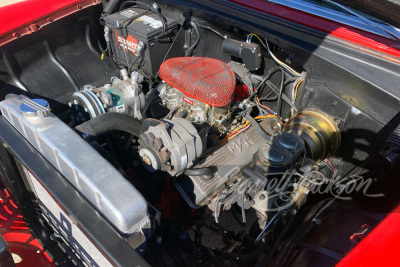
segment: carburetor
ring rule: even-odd
[[[163,105],[167,107],[170,110],[175,110],[174,115],[177,116],[183,112],[185,112],[185,114],[192,122],[199,123],[207,122],[212,120],[212,114],[208,114],[211,107],[205,103],[199,101],[188,97],[178,90],[163,82],[158,88],[159,94]]]
[[[230,117],[229,111],[231,104],[236,82],[235,75],[229,66],[225,63],[216,59],[201,57],[184,57],[180,58],[172,58],[167,60],[161,65],[159,75],[163,81],[158,88],[159,95],[164,106],[170,109],[172,114],[169,118],[180,117],[188,119],[190,122],[198,124],[205,123],[223,128],[222,123]]]
[[[161,100],[163,105],[173,112],[172,117],[181,117],[186,118],[193,123],[199,124],[203,123],[207,123],[221,128],[221,131],[227,130],[222,127],[222,123],[230,119],[229,109],[230,105],[223,107],[219,107],[211,106],[205,103],[195,99],[187,96],[182,92],[163,82],[158,87],[159,96]]]

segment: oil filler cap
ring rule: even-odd
[[[46,117],[50,115],[50,109],[49,105],[47,101],[43,99],[31,99],[26,97],[22,99],[22,103],[20,107],[20,111],[23,116],[28,119],[38,119]]]

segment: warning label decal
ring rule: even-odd
[[[130,35],[129,35],[126,37],[118,36],[118,34],[116,30],[115,29],[115,33],[117,40],[118,46],[120,49],[124,49],[127,51],[132,53],[136,56],[137,56],[138,40],[134,37]]]

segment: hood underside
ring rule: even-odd
[[[399,27],[400,25],[400,0],[378,0],[380,1],[372,0],[347,0],[345,1],[341,0],[337,0],[337,2],[351,8],[365,13],[382,20],[394,26]]]

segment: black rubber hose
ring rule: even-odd
[[[289,251],[286,251],[286,254],[280,266],[284,266],[290,258],[295,250],[303,239],[309,234],[314,227],[318,225],[316,222],[325,210],[332,205],[332,203],[338,198],[332,198],[317,212],[313,214],[313,219],[308,223],[308,227],[303,230],[300,237],[295,240],[291,245]],[[296,214],[290,216],[291,217],[286,225],[275,242],[268,255],[262,262],[259,266],[266,266],[270,265],[274,255],[286,233],[289,229],[293,223],[295,218]]]
[[[167,119],[171,119],[172,117],[178,109],[178,107],[173,108],[164,118]]]
[[[129,116],[125,114],[111,112],[109,113],[105,113],[98,116],[76,127],[77,130],[83,133],[85,133],[93,136],[97,136],[116,130],[122,131],[130,133],[135,136],[139,136],[140,129],[142,125],[142,122]]]
[[[114,10],[116,7],[119,1],[120,0],[110,0],[104,8],[103,13],[107,15],[111,14]]]
[[[262,175],[256,172],[248,166],[247,166],[243,168],[242,172],[244,177],[249,178],[258,179],[263,180],[267,178]]]
[[[206,168],[190,169],[185,171],[185,175],[192,176],[204,176],[202,175],[212,176],[212,171],[208,168],[204,167]]]
[[[273,246],[272,247],[268,252],[268,254],[262,261],[260,265],[259,263],[255,266],[269,266],[274,255],[282,241],[291,227],[296,217],[296,214],[292,214],[288,221],[285,225],[281,232],[280,232],[278,237],[275,241]]]
[[[282,97],[284,85],[285,74],[284,73],[282,68],[281,72],[282,70],[282,76],[281,81],[280,88],[278,96],[277,111],[277,117],[280,118],[281,118],[281,113],[282,101]]]
[[[165,18],[157,9],[152,6],[142,2],[138,1],[126,1],[122,3],[120,7],[120,10],[122,10],[129,4],[135,5],[143,9],[149,10],[156,14],[160,19],[163,26],[163,30],[162,34],[165,34],[167,30],[167,22]]]
[[[128,68],[128,72],[130,73],[132,68],[137,61],[140,60],[137,66],[135,67],[138,68],[139,66],[141,61],[142,55],[138,55],[135,60],[131,63],[129,64]]]
[[[284,101],[289,105],[297,112],[298,110],[287,96],[283,93],[282,94],[282,100]],[[252,76],[256,79],[261,81],[255,90],[255,93],[263,83],[269,78],[269,73],[265,78],[261,80],[259,77],[255,76]],[[278,95],[279,94],[279,90],[276,89],[278,88],[270,87],[274,92],[274,93]],[[281,67],[277,67],[275,68],[279,68]]]
[[[274,68],[270,70],[268,74],[263,78],[257,86],[255,90],[254,90],[256,94],[260,88],[264,82],[265,83],[268,79],[270,79],[273,74],[278,71],[282,71],[283,73],[283,69],[280,67],[274,67]],[[256,77],[258,77],[257,75]]]
[[[392,147],[400,147],[400,126],[398,126],[393,132],[391,136],[387,139],[386,143],[390,145]]]
[[[149,94],[145,101],[145,103],[146,103],[144,108],[142,112],[142,117],[145,117],[146,112],[152,102],[153,99],[157,91],[157,88],[156,88],[152,90]]]
[[[196,40],[188,50],[187,55],[187,56],[191,56],[195,48],[198,44],[200,40],[201,36],[200,38],[200,33],[199,31],[196,23],[192,22],[191,24],[193,28],[194,28],[197,35],[197,39]]]
[[[121,69],[117,62],[116,61],[115,62],[112,54],[111,45],[110,41],[105,42],[107,43],[107,48],[109,57],[114,64],[119,70]]]
[[[179,118],[185,118],[188,114],[188,110],[186,109],[182,111],[176,116]]]
[[[260,136],[264,139],[268,141],[272,141],[270,140],[272,139],[270,135],[266,134],[257,121],[248,114],[245,117],[246,119],[250,121],[250,122],[255,128]]]

